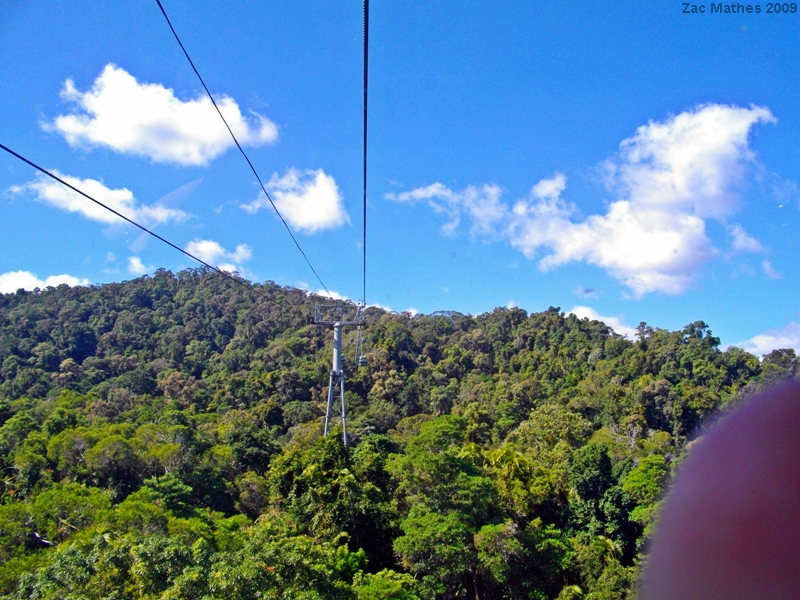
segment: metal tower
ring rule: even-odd
[[[315,305],[315,323],[332,326],[334,337],[332,367],[330,372],[324,434],[327,437],[332,421],[340,420],[343,428],[343,444],[347,446],[346,407],[345,402],[344,371],[342,367],[342,328],[346,326],[360,326],[363,322],[364,304],[338,303],[333,305]]]

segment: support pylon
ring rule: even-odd
[[[342,423],[343,433],[343,444],[347,446],[347,419],[345,399],[344,371],[342,367],[342,331],[344,326],[360,326],[363,322],[364,305],[348,303],[329,306],[315,306],[315,322],[319,324],[332,325],[334,336],[332,364],[330,373],[324,430],[324,435],[327,437],[329,431],[337,420]]]
[[[334,338],[334,343],[332,363],[332,368],[330,372],[324,434],[327,437],[329,429],[332,419],[339,419],[342,425],[343,431],[343,444],[347,446],[346,407],[345,402],[344,373],[342,366],[341,354],[342,322],[337,322],[333,324]],[[340,409],[338,416],[332,414],[337,408],[337,403]],[[339,403],[336,402],[336,391],[339,390]]]

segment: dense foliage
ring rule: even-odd
[[[703,321],[673,333],[640,325],[636,343],[618,336],[602,323],[565,315],[557,308],[529,315],[521,309],[500,309],[475,317],[452,313],[413,316],[368,309],[364,331],[369,366],[357,368],[353,342],[346,346],[350,445],[321,433],[332,342],[329,330],[310,321],[314,299],[303,291],[267,283],[255,294],[211,272],[185,271],[175,275],[161,269],[154,277],[96,287],[56,288],[0,296],[0,455],[3,469],[0,509],[0,592],[8,598],[483,598],[629,598],[663,491],[689,440],[716,412],[773,379],[795,375],[794,351],[776,351],[762,362],[737,347],[723,351]]]

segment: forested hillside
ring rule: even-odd
[[[352,343],[345,344],[350,445],[344,448],[339,435],[321,437],[332,342],[330,330],[312,323],[314,297],[301,290],[264,283],[259,296],[212,272],[158,272],[152,277],[96,287],[58,288],[0,296],[0,458],[4,470],[0,511],[0,592],[7,598],[325,598],[446,598],[619,599],[630,597],[661,496],[689,441],[716,412],[770,381],[795,375],[794,351],[776,351],[762,362],[736,347],[723,352],[705,322],[696,322],[675,333],[640,325],[638,342],[627,341],[599,322],[578,319],[555,308],[529,315],[521,309],[498,309],[475,317],[453,313],[414,316],[368,309],[365,342],[369,365],[358,368]]]

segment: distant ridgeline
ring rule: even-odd
[[[0,594],[7,598],[401,598],[556,598],[611,599],[632,597],[645,540],[653,524],[662,494],[686,447],[715,414],[771,382],[796,375],[794,351],[777,351],[762,360],[734,347],[722,353],[706,324],[698,321],[675,333],[640,325],[638,342],[627,341],[601,323],[565,315],[557,308],[530,315],[516,307],[472,317],[453,312],[414,316],[368,308],[364,342],[369,366],[358,368],[350,331],[345,336],[349,447],[337,436],[321,437],[332,342],[329,330],[311,323],[314,296],[270,283],[257,286],[263,297],[207,271],[160,272],[125,283],[0,295],[0,454],[3,469],[0,510]]]

